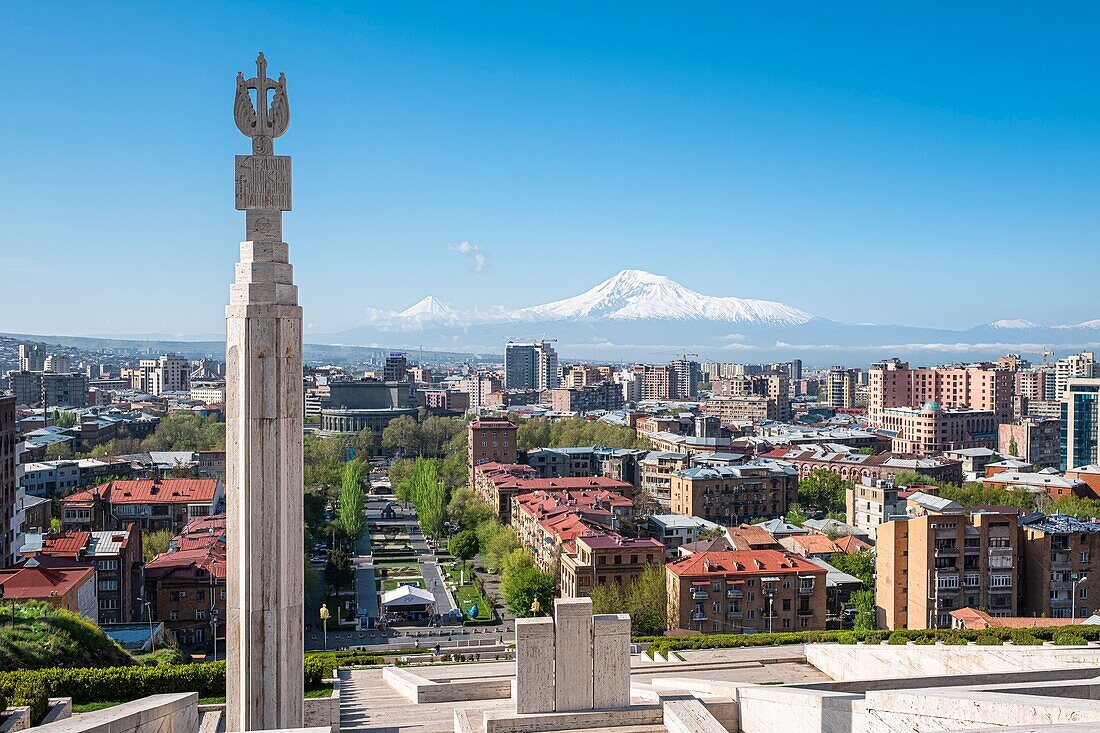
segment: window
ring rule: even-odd
[[[99,570],[104,571],[113,571],[119,569],[119,562],[116,560],[106,560],[98,562],[98,566]]]
[[[746,616],[747,620],[751,620],[750,621],[755,619],[755,610],[750,608],[747,612]]]
[[[195,599],[199,601],[205,600],[205,590],[197,590],[195,594]]]
[[[196,609],[195,616],[196,620],[205,620],[206,614],[205,609]]]
[[[719,614],[721,610],[721,606],[720,602],[715,601],[712,605],[712,612],[715,614]]]
[[[787,629],[791,628],[790,619],[785,617],[782,621],[782,628]]]
[[[1089,552],[1083,550],[1080,554],[1080,563],[1084,564],[1088,563]]]
[[[976,573],[969,573],[964,575],[963,584],[966,586],[978,586],[980,582],[979,579],[979,575]]]
[[[170,621],[178,621],[179,619],[179,612],[174,610],[170,612]]]
[[[1083,585],[1078,586],[1078,598],[1081,600],[1085,600],[1087,597],[1087,588]]]
[[[941,576],[937,577],[937,588],[944,589],[951,589],[958,588],[958,583],[959,579],[958,575],[951,575],[947,576]]]
[[[98,581],[98,589],[101,591],[116,591],[118,588],[118,581],[114,580],[108,580],[104,581]]]
[[[1002,588],[1011,587],[1012,583],[1012,576],[1003,574],[1001,575],[992,575],[990,581],[990,586],[994,588]]]

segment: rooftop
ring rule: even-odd
[[[804,558],[776,550],[738,550],[704,552],[691,555],[671,562],[666,566],[669,571],[678,576],[723,576],[729,574],[739,574],[762,575],[778,573],[806,573],[825,574],[824,569]]]

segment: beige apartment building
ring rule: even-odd
[[[515,425],[505,418],[483,418],[470,422],[468,429],[468,456],[469,486],[475,487],[475,467],[485,463],[516,464],[517,460],[517,450],[516,441],[517,429]]]
[[[983,608],[993,617],[1017,616],[1018,572],[1017,514],[978,511],[966,512],[957,503],[920,493],[909,496],[907,504],[914,516],[878,525],[876,549],[876,607],[879,627],[890,629],[951,628],[951,611],[964,607]]]
[[[726,526],[733,526],[760,517],[772,518],[785,514],[789,505],[797,501],[798,473],[793,467],[777,463],[689,468],[673,472],[670,477],[670,513],[699,517]]]
[[[947,410],[991,412],[996,423],[1011,421],[1013,417],[1013,398],[1015,390],[1015,373],[988,363],[911,369],[907,362],[891,359],[873,365],[869,372],[869,400],[867,416],[872,425],[888,429],[886,411],[892,408],[918,408],[929,403],[935,403]]]
[[[996,451],[998,443],[998,417],[989,410],[973,410],[957,408],[945,408],[935,401],[928,401],[918,408],[892,407],[883,410],[877,424],[882,428],[893,433],[891,447],[893,452],[925,456],[966,448],[988,448]]]

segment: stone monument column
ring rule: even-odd
[[[236,156],[236,209],[246,211],[246,235],[226,311],[227,521],[227,731],[299,728],[303,723],[303,452],[302,314],[282,233],[281,212],[291,210],[291,158],[273,155],[273,139],[285,132],[289,121],[285,76],[269,80],[262,52],[257,59],[257,75],[249,79],[238,73],[234,117],[240,131],[252,139],[252,155]]]

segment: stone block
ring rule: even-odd
[[[593,706],[593,620],[591,599],[585,598],[555,599],[555,672],[554,677],[555,711],[560,712],[591,710]]]
[[[551,617],[515,619],[516,641],[516,708],[518,713],[535,713],[550,712],[555,709],[555,681],[554,677],[555,655],[555,623]]]
[[[726,729],[711,714],[700,701],[694,699],[669,700],[663,704],[664,714],[664,723],[668,733],[727,733]]]
[[[593,617],[593,708],[598,709],[620,709],[630,706],[630,617],[626,614],[601,614]]]

